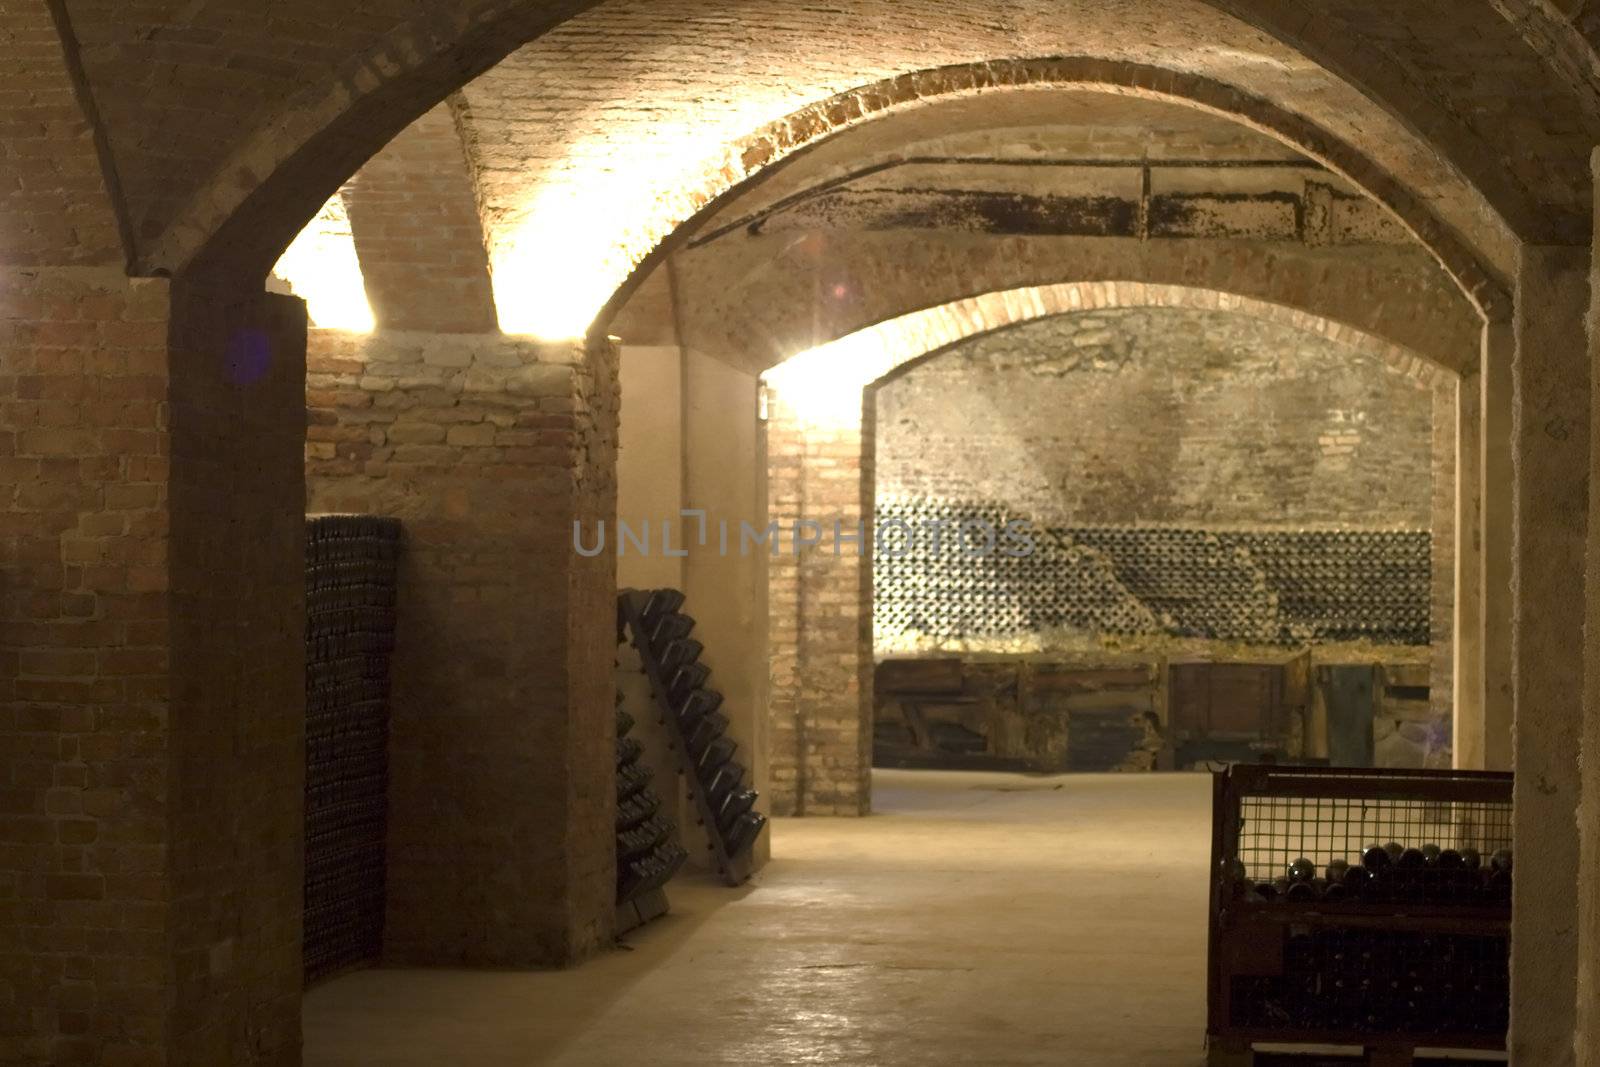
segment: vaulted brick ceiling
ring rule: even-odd
[[[1135,5],[1107,0],[1008,0],[980,5],[941,0],[872,0],[832,14],[792,0],[735,3],[681,0],[535,3],[530,0],[364,0],[356,7],[297,0],[62,0],[106,146],[136,264],[141,270],[181,269],[205,248],[212,267],[237,257],[261,268],[355,167],[430,105],[528,39],[540,37],[470,93],[475,111],[495,119],[483,132],[483,150],[492,157],[500,132],[522,149],[513,163],[522,176],[560,185],[654,161],[664,146],[650,132],[677,131],[692,118],[721,138],[863,83],[927,66],[1010,56],[1093,55],[1146,63],[1216,80],[1269,100],[1361,148],[1504,270],[1515,237],[1539,242],[1580,242],[1587,234],[1589,147],[1600,138],[1600,120],[1573,70],[1586,55],[1582,30],[1595,21],[1579,4],[1538,0],[1539,34],[1510,0],[1165,0]]]

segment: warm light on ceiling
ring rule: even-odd
[[[791,415],[801,424],[818,428],[857,426],[862,415],[863,389],[895,368],[904,359],[902,338],[891,322],[870,327],[800,353],[767,371],[762,377]]]
[[[287,282],[293,294],[305,300],[311,324],[316,327],[361,332],[373,331],[375,324],[342,195],[336,194],[294,240],[274,268],[273,274]]]
[[[791,113],[806,100],[796,88],[750,86],[734,105],[709,116],[693,99],[682,100],[683,118],[671,119],[670,101],[659,101],[661,119],[623,135],[612,129],[567,144],[564,160],[550,162],[536,180],[517,174],[528,192],[497,216],[489,232],[495,301],[502,330],[548,341],[571,340],[586,336],[597,318],[639,264],[679,227],[693,218],[725,184],[751,174],[738,157],[736,145],[742,135]]]

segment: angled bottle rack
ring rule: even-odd
[[[688,857],[682,846],[675,840],[673,822],[659,811],[660,800],[650,787],[652,773],[641,760],[642,745],[628,735],[635,721],[621,706],[620,692],[616,712],[617,752],[617,790],[616,845],[617,867],[617,933],[623,933],[665,914],[669,908],[663,888]]]
[[[652,706],[667,735],[720,874],[729,885],[738,886],[749,878],[751,849],[766,823],[766,817],[752,810],[759,795],[747,786],[747,770],[736,758],[738,745],[726,735],[728,720],[720,711],[723,695],[706,685],[711,671],[699,660],[704,646],[691,636],[695,620],[681,611],[685,595],[671,588],[651,591],[624,590],[619,598],[619,641],[625,633],[639,655],[651,688]]]

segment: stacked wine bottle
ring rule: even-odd
[[[619,693],[617,712],[617,814],[616,818],[617,904],[628,905],[665,886],[687,858],[687,853],[675,839],[672,821],[660,812],[661,800],[650,787],[652,773],[641,760],[642,744],[628,735],[635,722],[622,707]]]
[[[1513,860],[1510,849],[1500,849],[1483,858],[1474,848],[1442,848],[1433,842],[1414,848],[1390,842],[1366,847],[1354,863],[1337,858],[1321,869],[1307,857],[1294,860],[1280,875],[1270,880],[1251,880],[1242,861],[1235,860],[1232,876],[1235,895],[1257,902],[1291,905],[1315,903],[1372,903],[1426,905],[1445,904],[1509,905],[1511,899]]]
[[[1282,975],[1234,977],[1233,1024],[1243,1027],[1368,1034],[1402,1033],[1419,1037],[1494,1037],[1505,1034],[1509,1020],[1508,940],[1503,936],[1454,932],[1426,932],[1331,927],[1310,927],[1284,933]]]
[[[1166,633],[1179,636],[1290,645],[1308,641],[1364,640],[1423,646],[1430,641],[1431,534],[1417,530],[1284,529],[1251,531],[1182,527],[1096,526],[1044,527],[997,504],[887,498],[876,507],[874,628],[883,639],[965,640],[1057,628],[1111,634]],[[1014,521],[1025,524],[1027,544],[1002,532]]]
[[[395,633],[396,563],[400,545],[400,526],[395,520],[369,516],[328,516],[307,520],[306,768],[304,922],[304,965],[306,982],[377,960],[381,947],[385,901],[385,842],[390,659]]]
[[[684,593],[663,588],[649,593],[624,591],[619,605],[621,620],[630,633],[651,683],[653,700],[662,724],[667,727],[708,838],[708,845],[725,877],[736,884],[748,874],[747,854],[767,821],[754,808],[759,796],[748,784],[747,769],[736,757],[739,745],[727,735],[729,721],[722,711],[723,695],[708,685],[711,670],[700,659],[705,646],[691,635],[696,621],[682,611]]]

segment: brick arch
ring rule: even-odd
[[[390,23],[376,42],[349,56],[326,80],[318,79],[286,97],[270,121],[261,122],[233,148],[210,179],[168,218],[153,218],[144,242],[131,257],[131,273],[138,275],[187,275],[254,279],[264,276],[293,237],[350,176],[413,122],[520,46],[604,0],[473,0],[459,5],[432,5],[423,15]]]
[[[1288,307],[1380,337],[1451,369],[1469,372],[1478,362],[1482,340],[1482,318],[1449,279],[1421,249],[1335,249],[1284,242],[1269,244],[1224,240],[1119,241],[1093,237],[949,243],[916,232],[832,245],[824,265],[838,259],[871,283],[852,286],[848,299],[818,304],[816,270],[757,248],[693,250],[674,259],[673,268],[682,299],[679,324],[691,347],[761,371],[799,352],[908,313],[1003,291],[1047,288],[1062,278],[1116,279],[1120,282],[1224,290],[1235,296]]]
[[[929,105],[942,99],[993,91],[1062,88],[1100,90],[1193,107],[1235,121],[1290,145],[1350,181],[1388,209],[1438,261],[1486,321],[1506,321],[1510,316],[1511,297],[1479,255],[1418,197],[1354,146],[1275,105],[1217,81],[1141,64],[1082,57],[1060,57],[1036,60],[1007,60],[918,71],[852,90],[801,109],[725,147],[723,160],[703,187],[685,198],[697,208],[687,223],[671,229],[663,223],[655,233],[636,237],[655,241],[652,248],[637,244],[626,252],[633,269],[595,319],[603,327],[661,260],[677,248],[698,222],[709,217],[757,180],[833,135],[862,122],[909,107]]]
[[[349,64],[338,86],[295,97],[295,107],[235,151],[227,164],[134,259],[137,273],[183,272],[262,274],[296,230],[358,165],[438,100],[505,56],[510,43],[530,40],[595,4],[570,2],[534,15],[511,3],[496,15],[445,17],[398,27],[376,48]],[[1486,204],[1509,195],[1462,178],[1483,165],[1481,161],[1422,180],[1427,189],[1419,193],[1356,146],[1317,123],[1216,78],[1119,59],[1059,55],[1054,58],[998,59],[906,72],[813,101],[731,146],[701,188],[673,196],[646,225],[629,225],[607,273],[614,273],[612,289],[627,287],[628,274],[669,238],[675,222],[696,215],[732,186],[832,132],[880,112],[957,93],[1048,85],[1095,87],[1169,100],[1222,113],[1286,141],[1346,176],[1391,209],[1430,248],[1489,318],[1504,318],[1505,294],[1474,248],[1427,206],[1444,180],[1462,203]],[[1230,16],[1228,33],[1239,33],[1238,47],[1262,48],[1244,15]],[[1023,5],[1012,16],[1027,26],[1040,17]],[[1430,146],[1446,159],[1461,157],[1443,143]],[[1506,202],[1495,207],[1510,219],[1524,216]],[[1368,147],[1401,135],[1394,124]],[[604,41],[580,37],[574,50]],[[541,149],[559,154],[565,150],[558,140]],[[1439,131],[1438,124],[1418,123],[1411,128]],[[540,110],[560,122],[560,110]]]
[[[799,355],[773,369],[773,377],[806,372],[806,362],[844,355],[864,385],[872,385],[973,337],[1048,317],[1098,310],[1161,307],[1220,311],[1246,315],[1322,336],[1360,353],[1375,357],[1419,384],[1430,388],[1460,377],[1460,368],[1356,327],[1301,308],[1207,287],[1113,280],[1057,283],[988,293],[916,311],[880,322]]]
[[[864,400],[875,386],[973,337],[1052,317],[1110,309],[1168,307],[1223,311],[1256,317],[1319,335],[1378,358],[1429,391],[1452,381],[1456,373],[1405,347],[1296,308],[1206,288],[1109,280],[1062,283],[983,294],[885,321],[799,355],[772,370],[768,428],[770,519],[784,529],[803,519],[866,520],[872,506],[873,435]],[[769,727],[773,811],[785,814],[863,814],[869,811],[873,707],[872,562],[868,554],[818,552],[800,555],[785,551],[769,561]],[[828,604],[827,613],[801,610],[804,604]],[[802,388],[807,377],[826,386],[813,391]]]

